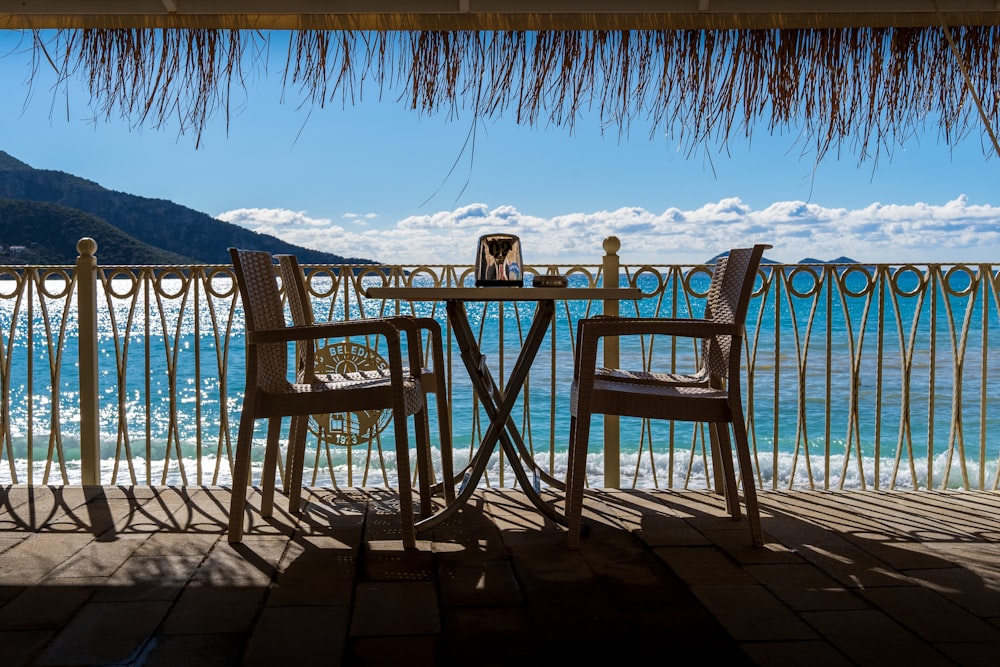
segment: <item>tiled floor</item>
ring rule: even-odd
[[[264,522],[254,510],[260,495],[252,492],[249,530],[242,545],[229,546],[224,533],[230,493],[221,488],[24,487],[0,487],[0,664],[79,665],[114,664],[155,665],[515,665],[668,663],[792,665],[1000,665],[1000,494],[987,492],[765,492],[761,496],[768,547],[752,549],[746,524],[728,519],[722,498],[706,492],[598,491],[588,495],[587,514],[594,527],[580,552],[567,551],[563,529],[541,518],[516,490],[482,490],[458,516],[423,536],[417,551],[401,550],[393,494],[384,490],[310,490],[306,512],[296,520],[281,512]]]

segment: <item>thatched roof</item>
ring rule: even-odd
[[[0,0],[0,28],[32,29],[43,28],[174,28],[275,30],[487,30],[670,30],[875,27],[922,27],[930,25],[980,25],[1000,23],[997,0],[689,0],[75,0]]]
[[[930,125],[950,144],[971,135],[980,138],[987,154],[1000,153],[995,134],[1000,130],[1000,13],[997,0],[935,0],[919,3],[879,0],[800,2],[767,0],[592,0],[588,2],[492,0],[357,0],[334,3],[311,0],[214,0],[58,1],[0,0],[0,28],[28,29],[37,66],[53,66],[63,78],[83,78],[100,113],[140,124],[171,120],[197,136],[212,117],[229,113],[229,93],[263,72],[271,30],[290,31],[290,46],[281,58],[285,87],[315,105],[352,100],[364,90],[394,97],[423,112],[471,112],[484,119],[512,113],[519,123],[571,127],[583,109],[596,109],[606,127],[668,134],[685,146],[724,145],[730,136],[766,129],[796,133],[819,158],[830,149],[849,148],[860,160],[880,155]]]

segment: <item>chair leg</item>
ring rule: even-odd
[[[734,437],[739,464],[749,525],[753,545],[759,547],[764,546],[765,542],[761,525],[755,477],[745,424],[741,413],[734,416],[733,425]]]
[[[567,453],[566,478],[564,484],[564,513],[567,520],[566,526],[571,532],[570,523],[570,518],[573,514],[573,510],[575,499],[573,491],[575,487],[575,476],[574,472],[575,460],[576,423],[577,417],[572,415],[570,419]],[[570,534],[567,534],[567,541],[571,548],[577,548]]]
[[[243,405],[243,411],[241,415],[236,448],[236,458],[233,470],[228,539],[229,543],[238,543],[242,540],[247,488],[250,471],[250,464],[252,443],[254,427],[253,404],[253,396],[249,391]]]
[[[444,491],[445,504],[451,504],[455,499],[455,487],[453,455],[450,423],[448,409],[447,390],[442,371],[435,371],[435,377],[436,385],[434,393],[438,416],[440,449],[441,453],[442,479]]]
[[[431,488],[433,484],[433,475],[431,463],[428,413],[426,395],[424,405],[414,416],[415,434],[417,446],[417,476],[419,484],[420,506],[420,515],[422,519],[432,515],[432,499]]]
[[[404,549],[416,549],[416,540],[412,496],[407,429],[407,419],[403,406],[399,405],[393,409],[398,487],[401,528],[401,536]]]
[[[587,456],[591,416],[589,412],[580,412],[575,417],[571,417],[570,438],[568,453],[566,496],[566,515],[568,527],[567,546],[571,549],[579,549],[581,540],[583,499],[586,476]]]
[[[304,462],[305,442],[307,432],[308,416],[300,415],[292,417],[289,436],[289,449],[286,460],[286,492],[289,498],[288,502],[289,512],[294,515],[298,513],[300,508]]]
[[[261,504],[261,516],[270,518],[273,514],[273,502],[276,482],[275,477],[279,445],[279,439],[282,422],[281,417],[273,417],[268,420],[268,431],[263,469],[261,480],[262,499]]]
[[[724,478],[725,496],[727,509],[734,520],[740,520],[741,516],[739,501],[739,496],[732,455],[732,448],[727,423],[712,423],[710,427],[718,444],[718,455],[717,462],[721,462],[722,474]]]
[[[710,446],[711,455],[713,466],[713,481],[715,490],[717,494],[725,494],[725,488],[726,480],[724,474],[724,467],[721,458],[718,430],[715,424],[709,424]]]

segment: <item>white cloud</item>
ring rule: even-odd
[[[346,212],[340,217],[358,226],[367,226],[368,222],[377,218],[379,214],[373,213],[358,214],[351,212]]]
[[[219,214],[221,219],[304,246],[348,256],[365,257],[394,264],[414,265],[471,264],[479,235],[502,231],[520,236],[527,264],[597,264],[603,253],[603,239],[613,235],[621,240],[620,260],[628,264],[700,263],[731,247],[767,242],[775,247],[766,256],[778,261],[795,262],[806,257],[830,260],[844,255],[865,263],[894,262],[993,262],[1000,253],[1000,207],[970,204],[964,195],[943,205],[874,203],[862,209],[829,208],[799,201],[778,202],[756,211],[735,197],[687,211],[673,208],[657,214],[635,206],[611,211],[577,212],[546,218],[523,213],[508,204],[492,208],[483,202],[400,220],[388,229],[377,229],[364,223],[375,215],[344,214],[349,230],[327,219],[311,218],[306,212],[277,209],[240,209]]]

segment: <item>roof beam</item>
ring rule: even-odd
[[[996,0],[746,0],[249,0],[0,0],[0,28],[13,29],[82,28],[166,28],[388,30],[543,30],[732,29],[872,27],[880,26],[913,27],[932,25],[1000,25],[1000,3]]]

